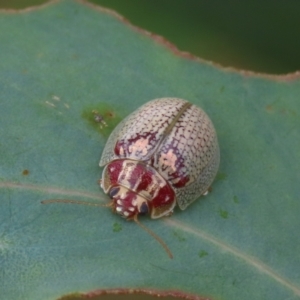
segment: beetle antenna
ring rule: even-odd
[[[167,253],[170,258],[172,259],[173,257],[172,253],[164,241],[157,235],[151,230],[140,222],[138,219],[138,215],[136,214],[135,214],[133,219],[136,223],[138,225],[143,229],[156,240],[157,240]]]
[[[112,203],[102,204],[89,202],[73,200],[65,199],[48,199],[50,200],[45,200],[41,201],[42,204],[59,203],[77,204],[84,205],[92,206],[105,207],[111,207],[112,205]]]

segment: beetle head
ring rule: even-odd
[[[136,215],[143,215],[149,213],[149,206],[147,200],[142,197],[136,193],[122,186],[112,186],[109,191],[108,194],[113,201],[113,205],[112,206],[114,211],[123,217],[128,219],[132,219]]]

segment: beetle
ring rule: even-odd
[[[187,101],[179,98],[159,98],[148,102],[135,111],[122,121],[112,132],[103,151],[99,164],[103,169],[101,184],[102,189],[112,200],[113,211],[127,219],[132,219],[137,215],[150,214],[151,218],[155,219],[172,214],[176,203],[182,211],[208,190],[214,179],[218,170],[220,158],[220,152],[216,132],[210,119],[203,110]]]
[[[106,205],[66,199],[43,200],[42,204],[59,202],[112,207],[113,211],[128,220],[133,220],[151,235],[164,247],[170,258],[174,257],[165,243],[153,232],[138,221],[138,216],[150,213],[152,220],[171,215],[177,203],[181,210],[185,210],[188,206],[202,195],[206,194],[215,177],[218,170],[220,159],[220,152],[216,132],[210,119],[202,109],[185,100],[177,98],[159,98],[146,103],[123,120],[112,132],[104,148],[99,164],[103,169],[100,185],[104,192],[109,195],[112,201]]]

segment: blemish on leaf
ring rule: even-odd
[[[220,93],[223,93],[225,89],[225,87],[223,86],[221,86],[220,91]]]
[[[120,232],[122,229],[122,225],[119,223],[115,222],[113,225],[113,232]]]
[[[178,239],[179,242],[183,242],[187,239],[183,236],[183,234],[177,231],[173,231],[174,236]]]
[[[228,217],[228,212],[224,210],[220,209],[219,212],[220,216],[225,219],[229,218]]]
[[[206,250],[202,250],[200,251],[199,251],[198,255],[200,258],[204,257],[208,255],[208,252],[204,251]]]
[[[56,106],[52,103],[48,101],[45,101],[45,103],[49,106],[54,107]]]
[[[112,112],[110,111],[106,113],[107,116],[111,118],[112,118],[116,115]]]
[[[267,105],[265,108],[268,113],[273,113],[274,111],[274,109],[272,105]]]
[[[56,101],[60,101],[60,98],[58,96],[54,95],[52,96],[52,100]]]
[[[225,173],[219,172],[216,176],[216,180],[223,180],[227,179],[227,174]]]
[[[234,203],[239,203],[239,200],[237,196],[235,194],[233,198]]]
[[[104,118],[101,114],[100,115],[98,111],[94,110],[92,112],[94,115],[94,120],[97,124],[98,122],[101,130],[103,127],[107,127],[107,123],[105,122]]]
[[[8,251],[8,250],[12,245],[13,243],[4,236],[2,236],[4,235],[0,236],[0,253],[4,253],[4,252]]]
[[[22,173],[25,177],[26,176],[29,174],[29,170],[25,169],[22,171]]]
[[[278,113],[285,116],[291,116],[295,117],[297,116],[297,112],[293,110],[286,107],[280,107],[276,102],[271,104],[270,104],[265,107],[266,112],[270,114],[277,113]]]
[[[89,125],[102,135],[105,137],[109,136],[111,132],[122,119],[122,118],[118,113],[117,111],[113,109],[109,106],[107,104],[101,103],[100,105],[85,108],[81,116],[87,121]]]

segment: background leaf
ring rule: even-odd
[[[83,3],[71,1],[60,1],[39,9],[18,13],[1,12],[0,19],[0,50],[0,193],[0,273],[1,295],[3,299],[53,299],[67,293],[84,292],[101,288],[128,287],[166,289],[176,289],[220,299],[273,299],[300,299],[300,246],[298,230],[300,224],[299,179],[300,142],[299,137],[299,76],[265,77],[216,68],[210,64],[182,57],[109,13]],[[158,244],[133,223],[124,221],[104,208],[60,204],[40,205],[41,200],[55,198],[67,198],[106,203],[107,198],[99,189],[97,182],[101,175],[98,162],[108,134],[119,120],[148,100],[165,96],[181,97],[199,105],[209,114],[217,129],[221,150],[221,167],[212,193],[183,212],[177,210],[171,218],[154,221],[146,218],[143,222],[162,237],[172,250],[175,259],[170,260]],[[93,108],[102,114],[108,127],[101,128],[93,123]]]
[[[265,1],[255,0],[247,1],[231,0],[230,5],[227,1],[219,0],[150,0],[128,0],[124,1],[116,0],[89,0],[89,1],[112,9],[124,16],[134,24],[149,31],[163,36],[174,44],[181,50],[186,51],[207,60],[217,62],[223,66],[232,66],[239,69],[250,70],[266,73],[286,74],[300,69],[300,41],[299,37],[300,19],[300,2],[292,0],[278,1]],[[0,0],[0,8],[24,8],[47,2],[45,0]]]

